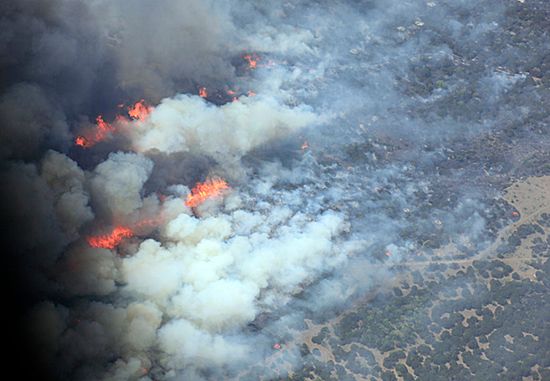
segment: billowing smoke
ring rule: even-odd
[[[119,218],[131,214],[144,206],[141,196],[141,192],[143,185],[147,180],[152,170],[153,166],[152,161],[138,154],[117,152],[109,155],[108,159],[97,166],[90,180],[90,186],[94,199],[97,204],[97,209],[104,210],[106,215],[112,214],[112,218]]]
[[[173,99],[166,99],[151,113],[149,122],[141,123],[131,131],[133,144],[136,150],[141,152],[155,149],[163,153],[191,152],[210,156],[222,164],[234,157],[239,159],[253,149],[274,139],[284,137],[318,121],[319,117],[305,107],[293,108],[280,103],[277,99],[260,96],[244,97],[238,101],[219,106],[210,105],[198,96],[180,95]]]
[[[430,255],[451,242],[469,252],[486,248],[500,227],[490,223],[496,184],[478,181],[485,172],[500,180],[508,165],[501,152],[472,160],[455,158],[489,131],[504,131],[541,110],[527,107],[531,94],[511,94],[527,77],[520,67],[506,72],[482,45],[497,36],[506,6],[479,1],[308,1],[266,3],[162,0],[157,2],[27,0],[1,6],[1,50],[0,139],[2,215],[5,237],[14,267],[13,282],[24,332],[30,339],[17,338],[23,351],[32,346],[40,369],[60,380],[205,380],[238,379],[260,363],[263,379],[274,379],[300,367],[299,337],[305,321],[324,321],[379,288],[383,293],[400,264],[412,257],[428,259]],[[527,132],[516,138],[519,146],[533,137]],[[223,185],[210,195],[207,188],[218,180]],[[521,100],[512,107],[499,106],[512,98]],[[473,70],[475,60],[486,60],[483,69]]]

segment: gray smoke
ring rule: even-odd
[[[453,240],[472,250],[485,247],[495,233],[488,227],[484,197],[494,191],[476,184],[469,168],[448,168],[449,156],[487,132],[528,117],[529,109],[500,107],[526,75],[523,71],[496,70],[502,63],[478,46],[497,35],[505,7],[497,2],[351,1],[246,2],[182,1],[25,1],[0,6],[5,17],[0,20],[1,71],[0,120],[1,194],[9,241],[17,263],[30,272],[15,283],[26,283],[19,302],[40,360],[59,379],[90,380],[191,380],[235,378],[272,355],[274,342],[288,342],[290,346],[279,355],[289,370],[300,365],[301,355],[292,344],[305,319],[327,319],[374,289],[384,289],[396,266],[407,256],[430,252]],[[73,146],[74,137],[99,114],[113,122],[120,103],[127,105],[143,98],[154,108],[145,120],[126,120],[115,135],[87,150]],[[209,177],[224,177],[232,189],[192,210],[183,203],[194,184]],[[85,238],[110,232],[116,226],[132,227],[134,234],[112,250],[91,247]],[[482,71],[464,74],[472,50],[486,62]],[[244,55],[253,53],[258,65],[251,68]],[[209,89],[206,99],[198,97],[199,86]],[[265,378],[278,376],[266,367]]]

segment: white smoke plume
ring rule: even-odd
[[[114,251],[89,247],[84,243],[75,244],[65,253],[60,264],[59,281],[69,295],[111,295],[119,300],[113,303],[91,302],[72,309],[47,303],[35,308],[32,319],[34,329],[47,331],[42,344],[62,357],[50,355],[70,369],[74,367],[79,379],[110,379],[138,378],[146,374],[154,363],[159,363],[172,374],[177,375],[190,370],[244,363],[257,356],[254,351],[255,340],[237,333],[261,312],[276,310],[321,273],[346,263],[348,253],[345,247],[338,248],[333,241],[349,228],[342,215],[331,210],[318,215],[298,212],[283,206],[267,209],[261,207],[257,210],[246,208],[235,189],[224,204],[210,202],[202,207],[205,217],[196,217],[178,200],[180,212],[169,215],[160,229],[160,240],[146,239],[133,249],[129,246],[130,256],[119,258]],[[91,174],[92,195],[112,204],[121,213],[129,213],[140,207],[136,201],[152,164],[137,154],[113,154]],[[44,161],[43,167],[52,188],[62,188],[72,181],[78,190],[84,175],[69,159],[52,151]],[[104,369],[101,364],[113,356],[118,359],[112,366]],[[108,173],[113,163],[119,163],[119,176]],[[49,165],[56,160],[63,162],[56,171],[50,171]],[[105,181],[104,192],[97,193],[99,181]],[[75,178],[67,177],[72,169]]]
[[[210,105],[198,96],[180,95],[161,101],[145,121],[133,122],[133,129],[128,129],[132,143],[140,153],[112,153],[91,171],[86,173],[67,157],[57,152],[49,151],[42,163],[43,175],[52,191],[59,195],[58,214],[71,235],[77,237],[84,224],[94,218],[87,199],[101,222],[135,223],[145,216],[163,216],[154,226],[129,241],[116,251],[89,247],[83,238],[66,250],[56,268],[59,284],[65,295],[107,297],[113,302],[85,302],[74,310],[47,304],[35,310],[34,321],[65,321],[54,346],[65,369],[83,379],[120,379],[145,376],[151,368],[161,378],[223,366],[235,367],[257,357],[254,348],[264,338],[244,335],[242,330],[262,312],[276,311],[322,273],[332,271],[347,261],[348,249],[334,245],[350,228],[343,214],[329,210],[321,211],[322,203],[314,203],[313,210],[301,211],[297,208],[304,196],[292,191],[284,191],[280,194],[290,206],[271,206],[261,197],[271,197],[271,189],[280,177],[299,180],[300,172],[289,172],[273,164],[263,167],[264,179],[251,187],[231,189],[222,200],[208,201],[193,211],[184,205],[183,199],[190,191],[184,184],[174,185],[167,190],[174,195],[161,201],[154,195],[145,195],[144,187],[154,169],[154,163],[144,155],[151,150],[172,154],[179,152],[207,155],[217,160],[222,169],[224,160],[239,160],[252,150],[275,139],[279,139],[322,120],[316,113],[304,106],[291,107],[269,97],[248,97],[220,106]],[[104,362],[112,356],[118,360],[111,366],[104,368]],[[156,237],[145,239],[148,234],[155,231]]]
[[[448,12],[421,2],[280,2],[270,3],[161,0],[157,3],[145,1],[28,1],[0,8],[12,17],[0,20],[0,42],[14,51],[12,57],[0,57],[0,65],[13,74],[0,96],[0,157],[6,158],[0,190],[13,205],[7,214],[16,245],[40,271],[27,325],[43,356],[40,361],[52,367],[58,379],[89,380],[194,380],[231,378],[273,354],[273,341],[290,341],[307,314],[335,311],[390,277],[390,267],[435,238],[466,234],[482,241],[485,226],[476,201],[456,192],[454,208],[434,212],[413,208],[444,187],[423,177],[444,161],[444,150],[427,145],[480,132],[489,125],[482,119],[465,122],[458,116],[411,118],[412,109],[435,105],[463,83],[458,80],[432,86],[427,95],[402,96],[414,90],[417,51],[436,67],[456,58],[444,42],[428,43],[421,26],[431,21],[454,39],[478,41],[493,29],[492,23],[474,28],[459,23],[441,24]],[[89,150],[71,147],[70,133],[102,113],[119,131]],[[197,182],[217,176],[227,179],[230,189],[192,209],[184,202]],[[524,76],[506,77],[484,73],[477,84],[493,105]],[[144,97],[153,109],[143,120],[115,120],[116,104],[133,102]],[[109,233],[116,226],[133,230],[111,249],[92,247],[88,238]],[[290,369],[300,361],[292,347],[280,355]],[[257,51],[257,67],[249,67],[244,56]],[[210,90],[205,99],[196,94],[202,85]],[[460,1],[460,7],[475,9],[474,1]],[[14,233],[19,226],[25,226],[29,238]],[[227,90],[239,89],[233,102]],[[496,8],[486,17],[498,20]]]
[[[276,138],[280,138],[319,121],[319,117],[304,106],[292,108],[280,103],[274,98],[260,96],[252,97],[243,97],[237,102],[228,103],[222,106],[213,106],[198,96],[180,95],[175,98],[163,100],[159,106],[151,113],[149,121],[145,123],[140,123],[131,131],[133,144],[138,151],[143,152],[155,149],[165,153],[184,152],[208,154],[221,162],[232,157],[239,158],[254,148]]]
[[[100,164],[95,168],[93,176],[90,181],[90,184],[97,210],[102,210],[107,215],[111,214],[115,219],[131,214],[143,206],[141,191],[153,168],[153,164],[151,160],[138,154],[120,152],[111,154],[108,159]]]

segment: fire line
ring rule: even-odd
[[[213,179],[208,179],[203,183],[199,183],[192,189],[185,202],[185,205],[189,207],[196,207],[201,204],[208,199],[220,196],[224,191],[230,189],[226,181],[218,178]]]

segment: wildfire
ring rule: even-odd
[[[142,121],[146,119],[153,109],[154,108],[148,105],[147,105],[144,99],[141,99],[141,100],[137,102],[132,106],[128,107],[128,115],[133,119]]]
[[[104,121],[102,115],[100,115],[96,117],[96,125],[99,134],[106,134],[113,130],[113,127],[108,123]]]
[[[254,54],[247,54],[243,56],[243,59],[248,62],[248,65],[249,69],[256,69],[258,65],[259,57],[258,55]]]
[[[301,145],[301,150],[305,150],[309,148],[309,144],[307,140]]]
[[[152,227],[157,226],[161,224],[163,220],[163,216],[162,215],[158,215],[149,218],[143,219],[139,221],[133,225],[134,229],[141,229],[147,227]]]
[[[204,98],[208,97],[208,93],[206,88],[205,87],[201,87],[200,89],[199,87],[199,96],[203,98]]]
[[[220,196],[224,191],[230,189],[226,181],[218,178],[213,179],[208,179],[203,183],[199,183],[192,189],[185,202],[185,205],[189,207],[196,207],[201,204],[208,199]]]
[[[113,249],[117,247],[125,238],[129,238],[140,234],[144,228],[148,228],[158,226],[163,222],[164,218],[162,214],[157,215],[142,219],[130,225],[123,226],[121,225],[117,226],[108,234],[87,237],[88,244],[92,247],[98,248]]]
[[[124,238],[129,238],[133,236],[134,232],[130,228],[122,226],[116,226],[110,234],[101,235],[88,237],[87,241],[90,246],[96,248],[113,249],[121,243]]]
[[[82,136],[77,136],[75,139],[75,144],[81,147],[86,147],[88,144],[87,139]]]
[[[102,115],[97,115],[95,128],[86,130],[83,134],[76,137],[75,140],[75,144],[83,148],[89,148],[102,141],[106,140],[112,133],[116,133],[121,126],[125,125],[132,120],[144,121],[152,111],[153,107],[148,105],[143,98],[132,106],[128,107],[127,112],[128,116],[116,115],[114,123],[109,123],[104,120]],[[117,105],[118,108],[122,108],[124,105]]]
[[[246,54],[241,57],[247,62],[249,70],[253,70],[261,67],[264,68],[271,68],[275,66],[276,62],[270,59],[265,59],[261,57],[257,54],[256,53],[252,53],[250,54]]]
[[[88,148],[96,144],[101,141],[105,140],[114,129],[112,125],[104,121],[102,115],[98,115],[96,118],[96,126],[95,131],[87,134],[76,137],[75,142],[76,145],[86,148]]]

